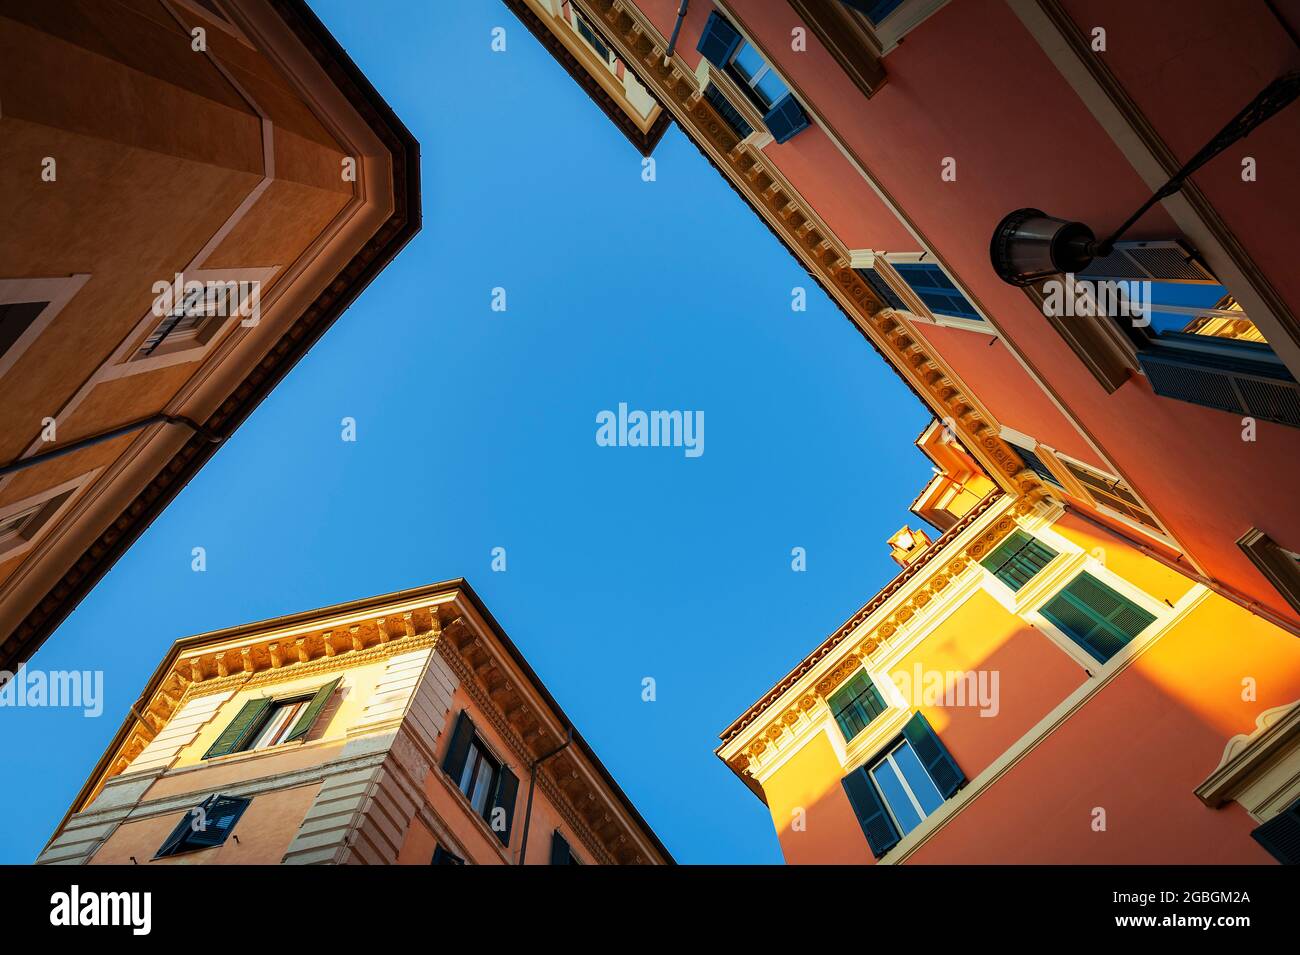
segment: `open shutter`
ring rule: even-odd
[[[570,847],[568,843],[563,837],[557,829],[553,834],[552,841],[550,865],[570,865],[572,860],[572,855]]]
[[[1043,616],[1063,631],[1101,663],[1105,663],[1155,620],[1154,616],[1122,596],[1088,573],[1082,573],[1041,609]]]
[[[454,781],[458,783],[466,761],[469,746],[474,736],[474,726],[467,710],[462,710],[458,716],[457,722],[446,754],[444,758],[443,769]]]
[[[1271,820],[1252,831],[1251,836],[1282,864],[1293,865],[1300,865],[1300,800],[1293,803]]]
[[[498,831],[494,829],[497,836],[503,845],[508,845],[513,823],[518,783],[518,777],[508,768],[503,765],[500,771],[496,797],[491,804],[493,809],[501,809],[504,813],[504,828]],[[495,813],[489,813],[489,822],[491,817]]]
[[[907,306],[883,277],[876,269],[868,267],[856,269],[857,273],[862,277],[876,294],[888,307],[902,311],[908,311]]]
[[[861,768],[843,778],[842,784],[874,855],[878,860],[899,842],[900,836],[865,768]]]
[[[200,814],[193,812],[187,814],[186,821],[191,831],[186,838],[187,848],[204,848],[222,845],[233,830],[235,824],[251,801],[245,798],[214,795],[199,806]]]
[[[788,93],[777,101],[765,115],[762,120],[777,144],[784,143],[809,126],[810,122],[805,112],[792,94]]]
[[[289,742],[306,736],[311,727],[330,698],[341,682],[342,676],[321,687],[315,694],[291,730],[285,737],[283,742]]]
[[[710,15],[697,45],[697,49],[710,63],[719,68],[725,67],[736,51],[742,41],[740,34],[729,22],[714,10]]]
[[[204,759],[220,756],[239,751],[260,725],[262,720],[272,705],[271,698],[261,698],[247,701],[235,717],[204,755]]]
[[[966,781],[966,777],[921,712],[916,712],[902,729],[904,737],[912,747],[944,799],[950,798]]]
[[[1240,415],[1266,420],[1293,427],[1300,427],[1300,386],[1265,344],[1250,342],[1231,342],[1232,349],[1241,353],[1241,358],[1192,351],[1190,346],[1183,348],[1163,346],[1159,341],[1137,353],[1138,361],[1154,392],[1158,395]],[[1167,332],[1160,340],[1177,343],[1199,337]]]
[[[1110,255],[1095,259],[1077,275],[1093,280],[1127,281],[1132,280],[1149,280],[1190,284],[1219,284],[1217,279],[1197,261],[1190,250],[1177,240],[1157,240],[1153,241],[1128,241],[1116,242]]]
[[[192,831],[191,827],[193,820],[193,809],[185,812],[180,821],[157,851],[154,858],[160,858],[174,854]]]

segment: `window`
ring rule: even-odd
[[[574,25],[577,31],[592,48],[601,59],[608,63],[613,63],[615,57],[598,33],[575,8],[572,12]]]
[[[851,741],[888,707],[866,671],[859,671],[828,699],[828,703],[846,741]]]
[[[1016,445],[1016,450],[1025,466],[1041,478],[1049,482],[1059,488],[1063,488],[1060,481],[1035,452]]]
[[[874,855],[880,859],[966,782],[965,776],[921,713],[917,711],[904,727],[902,734],[863,767],[845,777],[842,783]]]
[[[1252,528],[1237,541],[1238,545],[1293,608],[1300,612],[1300,555],[1282,547],[1257,528]]]
[[[580,861],[572,852],[569,844],[557,829],[553,832],[550,865],[581,865]]]
[[[207,759],[234,753],[260,750],[301,739],[307,735],[322,710],[341,681],[341,677],[319,688],[314,694],[277,699],[263,698],[248,700],[202,758]]]
[[[980,563],[1014,592],[1018,592],[1034,576],[1048,564],[1058,553],[1024,531],[1016,529]]]
[[[1251,836],[1283,865],[1300,865],[1300,800],[1296,800],[1272,819],[1252,831]]]
[[[1114,325],[1132,341],[1138,364],[1156,395],[1300,428],[1300,385],[1237,301],[1180,241],[1118,242],[1111,255],[1095,261],[1077,277],[1099,283],[1116,283]],[[1136,305],[1147,306],[1139,318]],[[1145,301],[1129,303],[1134,294]]]
[[[712,11],[696,48],[712,66],[726,75],[763,115],[763,122],[776,143],[784,143],[810,125],[808,117],[786,85],[758,50],[745,41],[729,21]]]
[[[982,321],[980,314],[937,264],[928,263],[897,262],[892,264],[894,269],[933,314],[978,321]]]
[[[1156,620],[1155,616],[1124,597],[1087,572],[1076,577],[1041,609],[1042,616],[1099,662],[1104,664]]]
[[[844,5],[857,13],[860,19],[870,30],[882,54],[887,53],[898,45],[906,34],[947,3],[949,0],[840,0]]]
[[[1100,507],[1106,508],[1160,532],[1160,526],[1133,493],[1120,479],[1109,477],[1082,464],[1058,455],[1057,458]]]
[[[48,306],[50,302],[16,302],[14,303],[0,303],[0,356],[4,355],[28,329]]]
[[[433,865],[447,865],[462,866],[466,863],[464,859],[458,855],[447,850],[443,846],[439,845],[435,848],[430,864]]]
[[[443,764],[443,770],[469,802],[474,811],[484,819],[503,845],[508,845],[512,827],[518,783],[517,776],[491,753],[490,749],[477,733],[468,711],[462,711],[459,715]]]
[[[27,503],[20,504],[17,510],[0,518],[0,558],[13,556],[20,550],[26,548],[72,496],[75,490],[66,490],[33,504]]]
[[[155,855],[155,859],[222,845],[233,831],[236,823],[250,803],[251,799],[215,794],[186,813]]]

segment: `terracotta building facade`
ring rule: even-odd
[[[38,864],[417,864],[474,865],[671,864],[671,857],[465,581],[453,581],[183,639],[172,647],[45,849]]]

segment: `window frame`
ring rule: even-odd
[[[1300,613],[1300,555],[1280,545],[1258,528],[1252,527],[1236,541],[1238,546],[1294,611]]]
[[[905,738],[899,737],[879,756],[863,767],[894,827],[900,841],[921,827],[927,818],[937,812],[946,800],[938,789],[938,785],[929,774],[912,744]],[[925,811],[905,773],[894,758],[894,754],[905,747],[911,751],[913,757],[921,767],[939,799],[939,806],[929,812]],[[915,825],[905,830],[898,817],[897,812],[888,795],[877,781],[875,774],[878,769],[888,764],[909,800],[911,807],[919,818]]]
[[[872,250],[852,250],[850,254],[850,267],[855,271],[871,269],[903,304],[902,314],[913,321],[974,332],[997,338],[999,334],[966,289],[943,264],[928,252],[879,252]],[[934,313],[895,267],[894,263],[908,265],[925,265],[939,269],[980,319],[973,319]],[[871,282],[864,276],[862,281]]]
[[[850,13],[862,26],[875,43],[880,57],[886,56],[900,45],[906,36],[932,15],[948,4],[949,0],[902,0],[898,7],[876,23],[863,11],[853,4],[846,3]]]
[[[91,277],[91,273],[75,273],[64,277],[46,278],[20,278],[0,279],[0,304],[16,304],[43,302],[45,306],[39,314],[15,340],[13,344],[0,355],[0,380],[4,377],[43,333]]]

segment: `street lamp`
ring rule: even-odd
[[[1292,71],[1272,81],[1208,143],[1107,238],[1099,242],[1087,224],[1056,218],[1034,208],[1019,209],[1005,216],[994,231],[990,246],[990,257],[994,270],[1003,281],[1015,286],[1026,286],[1054,274],[1081,272],[1095,259],[1107,256],[1124,233],[1156,203],[1179,192],[1192,173],[1300,96],[1300,71]]]

